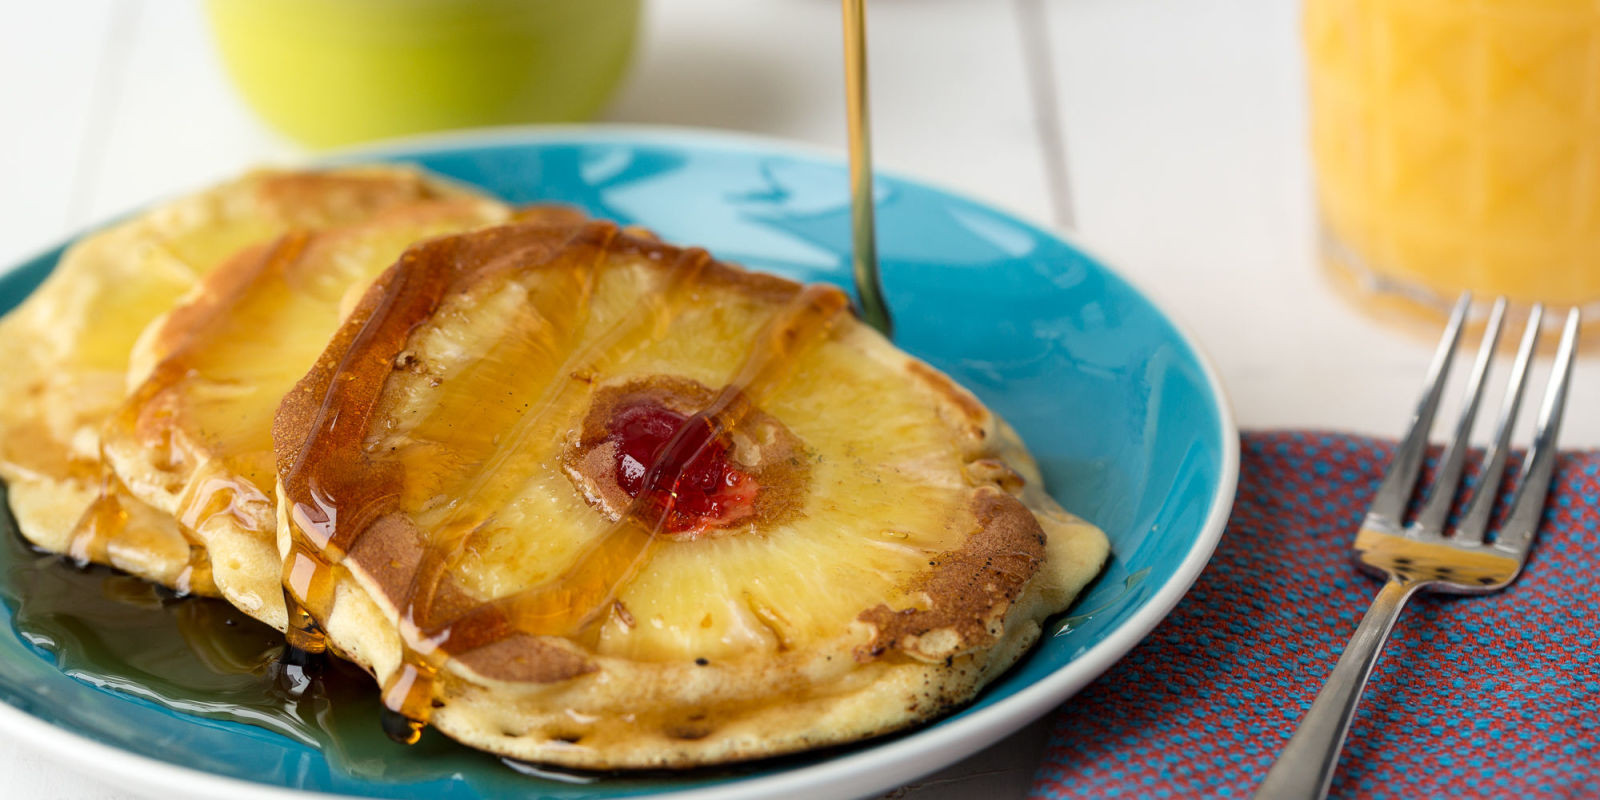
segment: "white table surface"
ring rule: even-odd
[[[1316,266],[1296,3],[1280,0],[872,0],[869,21],[875,147],[880,166],[950,186],[1037,220],[1066,222],[1069,207],[1080,237],[1192,329],[1221,370],[1242,428],[1307,427],[1396,435],[1413,400],[1431,344],[1371,321],[1334,295]],[[257,163],[294,161],[305,153],[261,125],[233,94],[218,64],[199,7],[190,0],[6,0],[0,7],[0,262],[10,264],[78,229],[157,198],[224,178]],[[835,0],[651,0],[639,58],[606,120],[732,128],[842,148],[843,102],[838,8]],[[919,799],[1022,796],[1043,746],[1044,726],[1035,725],[980,755],[914,785],[902,796]],[[128,792],[58,768],[17,741],[0,740],[0,798],[127,798]],[[1586,412],[1600,396],[1600,363],[1586,358],[1579,365],[1565,444],[1600,446],[1600,419]],[[1052,203],[1052,180],[1071,184],[1071,203]]]

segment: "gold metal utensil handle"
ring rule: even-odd
[[[870,128],[867,105],[867,78],[865,28],[865,0],[843,0],[843,19],[852,206],[853,274],[863,320],[887,337],[892,338],[892,322],[881,285],[875,239],[874,199],[870,144]]]

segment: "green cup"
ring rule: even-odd
[[[274,127],[309,146],[324,147],[427,131],[518,123],[580,121],[594,116],[614,91],[630,59],[638,29],[640,0],[207,0],[209,18],[226,68],[249,104]]]

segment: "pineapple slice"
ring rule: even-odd
[[[1015,435],[967,392],[855,321],[838,289],[797,285],[593,223],[566,227],[504,226],[416,245],[370,289],[307,376],[285,397],[276,420],[279,544],[291,593],[291,640],[312,650],[324,643],[370,668],[384,685],[384,702],[416,728],[426,721],[467,744],[517,758],[591,768],[679,767],[772,755],[886,733],[949,710],[1015,661],[1100,567],[1108,551],[1103,534],[1053,504]]]
[[[112,565],[175,588],[211,594],[216,592],[205,575],[191,572],[192,546],[170,517],[129,498],[112,520],[121,533],[115,536],[74,536],[75,526],[102,490],[99,430],[122,401],[129,384],[130,361],[135,376],[149,369],[150,361],[135,344],[142,330],[192,289],[198,279],[235,251],[294,230],[318,229],[363,219],[385,208],[460,193],[408,169],[367,167],[316,172],[260,171],[196,195],[173,201],[88,237],[66,251],[55,270],[30,297],[0,321],[0,338],[9,343],[10,363],[0,377],[0,476],[8,486],[10,505],[23,535],[42,548]]]
[[[392,206],[361,221],[311,234],[298,232],[244,251],[207,276],[185,302],[156,322],[141,342],[154,363],[102,432],[103,455],[118,484],[139,501],[172,517],[207,554],[212,578],[222,596],[246,613],[281,629],[286,626],[276,534],[271,422],[283,394],[305,373],[371,280],[417,240],[505,221],[512,210],[488,198],[465,194]],[[107,493],[85,519],[101,538],[117,541],[120,497]],[[558,209],[546,213],[572,219],[577,213]]]

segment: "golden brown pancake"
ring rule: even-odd
[[[243,611],[282,630],[285,625],[276,537],[271,422],[282,395],[305,373],[371,280],[417,240],[505,221],[512,210],[488,198],[461,195],[387,207],[364,220],[312,233],[297,232],[241,252],[204,278],[186,300],[157,322],[143,339],[155,363],[102,432],[103,455],[118,484],[139,501],[177,519],[181,530],[206,551],[219,593]],[[85,519],[99,537],[116,541],[122,498],[107,495]],[[540,213],[573,219],[577,213],[555,208]]]
[[[76,522],[101,490],[99,431],[126,395],[132,361],[135,385],[151,364],[134,345],[143,330],[193,288],[201,277],[243,247],[268,241],[289,231],[310,231],[361,220],[388,208],[463,193],[406,168],[365,167],[317,172],[261,171],[190,197],[172,201],[83,239],[64,254],[54,272],[29,298],[0,321],[0,341],[6,342],[12,360],[0,377],[0,475],[8,485],[10,503],[23,535],[42,548],[112,565],[175,588],[214,594],[208,575],[190,570],[192,545],[168,516],[132,501],[121,506],[127,518],[116,538],[72,537]]]
[[[680,767],[761,757],[881,735],[948,711],[1016,661],[1101,566],[1108,548],[1102,533],[1055,506],[1015,434],[971,395],[854,319],[838,289],[802,286],[592,223],[568,226],[503,226],[418,244],[374,283],[306,376],[285,397],[275,421],[279,541],[285,585],[299,602],[290,612],[291,641],[311,650],[324,644],[374,671],[389,707],[475,747],[522,759],[590,768]]]

